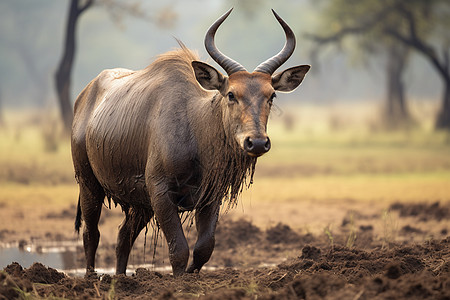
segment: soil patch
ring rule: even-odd
[[[440,221],[444,219],[450,219],[450,205],[442,205],[438,202],[436,202],[431,204],[427,203],[408,204],[400,203],[395,203],[390,206],[391,210],[395,210],[399,212],[400,216],[404,217],[409,216],[416,217],[420,219],[418,220],[424,221],[435,220]]]
[[[389,208],[399,214],[389,215],[391,219],[383,218],[383,210],[371,215],[364,211],[350,211],[338,222],[339,226],[325,228],[323,234],[312,234],[304,230],[291,228],[288,224],[279,223],[263,228],[256,226],[250,220],[221,217],[217,229],[215,250],[210,261],[200,273],[173,277],[169,272],[156,272],[154,268],[133,267],[135,272],[130,276],[89,273],[83,277],[73,277],[37,262],[24,269],[20,264],[12,262],[0,272],[0,299],[26,298],[30,296],[80,299],[236,299],[450,299],[450,237],[446,236],[449,229],[447,205],[436,203],[402,204],[396,203]],[[167,247],[159,232],[149,230],[147,249],[138,242],[130,257],[130,265],[155,263],[155,267],[168,265]],[[115,264],[115,244],[102,242],[98,250],[97,266],[109,267]],[[195,226],[187,225],[188,241],[192,250],[196,238]],[[84,265],[83,247],[77,247],[75,260],[79,267]],[[54,218],[68,218],[68,212],[55,213]],[[56,231],[40,238],[53,238],[63,233]]]
[[[357,242],[350,247],[346,246],[349,234],[347,228],[349,223],[343,220],[342,231],[334,233],[332,244],[328,235],[316,236],[299,232],[281,223],[263,230],[247,220],[234,220],[222,218],[217,231],[217,246],[210,264],[219,268],[213,271],[204,270],[199,273],[174,277],[170,274],[157,272],[151,269],[137,268],[131,276],[89,273],[82,278],[72,277],[37,262],[25,269],[17,263],[11,263],[0,274],[0,299],[13,299],[32,295],[40,297],[58,297],[74,299],[102,299],[106,298],[125,299],[189,299],[193,298],[212,299],[410,299],[450,299],[450,237],[418,243],[384,243],[373,238],[365,240],[364,235],[373,233],[373,228],[368,225],[353,228],[355,235],[364,241],[366,247],[359,247]],[[113,261],[114,244],[100,250],[100,257],[106,254]],[[402,229],[404,235],[413,235],[418,232],[411,225]]]
[[[0,275],[0,294],[8,299],[19,297],[21,293],[31,293],[42,297],[95,298],[114,297],[118,299],[146,298],[165,299],[180,299],[200,297],[204,299],[287,299],[316,299],[320,298],[335,299],[370,299],[374,298],[381,299],[448,299],[450,295],[450,237],[439,241],[433,241],[411,246],[397,246],[391,249],[380,248],[366,251],[339,246],[324,248],[305,246],[301,251],[301,256],[289,260],[271,268],[242,269],[226,268],[214,271],[203,271],[198,274],[188,274],[175,278],[169,274],[163,274],[139,267],[132,276],[120,275],[116,276],[89,274],[83,278],[73,278],[37,263],[25,270],[20,265],[12,263]]]

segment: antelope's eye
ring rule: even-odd
[[[273,102],[274,98],[276,98],[276,94],[274,92],[269,99],[268,102],[270,104],[274,103]]]
[[[229,101],[233,102],[237,102],[237,101],[233,93],[231,91],[230,93],[229,91],[228,96]]]

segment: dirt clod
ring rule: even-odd
[[[24,270],[24,277],[28,279],[32,282],[37,283],[49,284],[53,284],[58,282],[65,277],[65,273],[61,273],[56,270],[52,268],[48,268],[43,265],[40,263],[35,263],[29,268]]]
[[[391,205],[390,209],[395,210],[399,212],[400,216],[404,217],[408,216],[413,217],[417,217],[419,220],[424,221],[435,220],[439,221],[450,218],[450,205],[442,205],[438,202],[430,204],[426,203],[409,204],[399,203],[395,203]]]
[[[310,246],[308,245],[302,248],[302,254],[301,258],[306,259],[310,259],[314,260],[318,259],[321,253],[320,249],[313,246]]]
[[[234,248],[241,244],[245,244],[258,242],[261,238],[262,232],[259,228],[255,226],[249,221],[242,219],[235,221],[229,221],[219,224],[216,231],[216,248]]]
[[[266,240],[274,244],[281,244],[279,243],[290,244],[297,243],[297,244],[301,242],[301,237],[287,225],[285,224],[279,223],[275,226],[267,229],[266,232]]]

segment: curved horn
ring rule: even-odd
[[[231,9],[217,20],[208,30],[205,37],[205,46],[207,51],[212,58],[225,70],[228,75],[240,71],[247,71],[242,65],[221,53],[215,45],[214,38],[216,32],[218,28],[229,15],[233,9],[232,7]]]
[[[282,50],[276,55],[270,58],[256,67],[254,72],[259,72],[266,73],[272,75],[283,63],[287,61],[294,51],[296,42],[294,33],[291,29],[277,13],[272,9],[272,11],[278,21],[282,27],[285,33],[286,37],[286,41],[284,46]]]

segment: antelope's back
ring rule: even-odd
[[[107,194],[119,202],[142,201],[147,198],[145,188],[145,173],[150,158],[153,165],[160,164],[159,169],[164,169],[163,164],[173,157],[183,158],[183,153],[173,154],[181,144],[184,150],[189,141],[171,140],[173,136],[190,138],[188,108],[190,99],[204,96],[206,92],[199,87],[192,72],[191,61],[196,57],[187,49],[180,49],[162,55],[145,69],[137,71],[122,69],[104,70],[81,93],[75,102],[75,113],[72,132],[72,152],[76,176],[89,175],[90,169]]]

